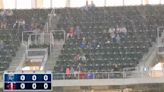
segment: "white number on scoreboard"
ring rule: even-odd
[[[36,75],[33,75],[32,78],[33,82],[34,81],[37,79]]]
[[[47,81],[48,80],[48,76],[46,75],[44,75],[44,80]]]
[[[25,79],[25,75],[21,75],[20,78],[23,82]]]
[[[44,89],[48,89],[48,84],[46,83],[44,83]]]
[[[25,89],[25,84],[23,83],[21,83],[20,86],[21,89]]]
[[[33,89],[36,89],[37,86],[36,83],[33,83],[32,86]]]

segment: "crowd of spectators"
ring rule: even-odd
[[[105,31],[101,33],[104,33],[103,37],[104,36],[109,38],[103,39],[101,39],[105,41],[99,42],[97,40],[98,37],[94,37],[90,40],[86,37],[84,36],[82,30],[81,32],[80,26],[75,26],[77,27],[70,27],[67,33],[66,37],[67,41],[70,37],[70,39],[73,38],[78,39],[80,41],[80,45],[79,46],[81,49],[93,47],[94,48],[99,48],[102,44],[106,44],[111,42],[116,43],[121,43],[122,40],[126,39],[127,31],[128,30],[124,27],[118,27],[118,26],[115,28],[109,28],[109,30],[103,30]],[[105,43],[102,43],[103,42]]]
[[[127,29],[124,27],[118,27],[116,28],[109,28],[108,32],[110,33],[110,37],[112,42],[117,43],[121,43],[121,40],[125,39],[127,34]]]
[[[11,25],[11,21],[9,21],[13,18],[11,18],[13,15],[13,11],[11,10],[4,10],[0,11],[0,29],[6,29]]]
[[[86,4],[83,8],[82,6],[82,11],[86,13],[86,14],[90,14],[90,16],[93,12],[94,14],[95,9],[95,5],[93,1],[92,0],[90,5],[88,1],[86,1]]]
[[[148,53],[148,50],[152,45],[151,41],[156,38],[156,26],[152,26],[158,24],[154,22],[159,18],[153,19],[158,16],[149,14],[148,9],[151,7],[145,7],[143,6],[139,7],[141,9],[147,9],[147,13],[145,16],[148,16],[146,23],[144,18],[138,13],[138,7],[97,7],[93,3],[90,7],[87,2],[85,7],[79,9],[75,8],[71,9],[61,9],[59,13],[62,16],[58,24],[59,29],[63,28],[66,32],[66,42],[63,46],[62,52],[59,56],[54,69],[55,73],[60,73],[67,74],[67,77],[71,76],[71,74],[76,74],[76,73],[80,74],[81,72],[85,72],[85,77],[90,71],[95,73],[100,72],[110,72],[123,71],[124,68],[137,66],[144,54]],[[158,25],[162,25],[159,22]],[[152,19],[152,21],[148,21]]]
[[[77,73],[79,74],[78,77],[81,78],[89,76],[91,76],[87,78],[90,78],[95,76],[95,75],[91,73],[88,73],[88,70],[86,75],[85,73],[85,68],[84,68],[87,61],[88,57],[84,52],[85,49],[89,49],[93,48],[97,49],[103,47],[104,44],[108,44],[112,43],[121,44],[122,41],[126,39],[127,35],[127,31],[126,27],[122,26],[118,26],[115,28],[109,28],[108,30],[104,30],[104,32],[101,32],[105,34],[103,36],[108,37],[105,39],[101,39],[101,41],[100,41],[95,37],[94,37],[90,39],[88,39],[85,35],[84,37],[83,32],[79,25],[76,26],[72,26],[68,29],[66,37],[67,40],[72,39],[77,39],[79,42],[79,52],[78,50],[74,56],[73,63],[73,64],[68,66],[65,71],[66,73],[66,77],[76,78],[75,77],[75,74],[77,79]],[[73,73],[74,75],[72,75]]]
[[[41,31],[45,30],[44,29],[45,21],[46,20],[41,17],[43,16],[37,17],[36,18],[34,13],[34,16],[30,16],[30,19],[23,16],[24,15],[20,16],[19,16],[15,14],[14,13],[12,10],[3,10],[1,11],[0,12],[0,29],[10,29],[14,28],[15,29],[19,27],[20,27],[22,31],[35,31],[33,32],[38,31],[36,32]],[[28,21],[30,22],[25,22]]]

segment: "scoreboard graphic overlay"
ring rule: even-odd
[[[49,71],[44,72],[40,71],[30,72],[7,72],[5,71],[3,76],[4,80],[4,91],[24,91],[22,92],[27,91],[27,92],[32,91],[39,91],[48,92],[52,91],[53,87],[52,86],[52,73]]]

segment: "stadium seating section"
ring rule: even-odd
[[[11,34],[13,33],[11,32],[15,30],[0,30],[0,39],[3,40],[3,44],[1,44],[0,53],[0,69],[1,71],[8,68],[10,61],[11,63],[12,57],[13,56],[15,56],[15,52],[16,52],[19,45],[19,39],[15,38],[17,37],[13,35],[15,34]]]
[[[59,9],[56,11],[60,16],[60,20],[58,24],[58,28],[66,30],[67,34],[69,35],[71,27],[79,26],[80,30],[80,37],[77,37],[77,33],[74,33],[73,36],[67,36],[66,42],[63,47],[62,54],[59,56],[54,69],[56,73],[66,73],[68,68],[73,71],[96,72],[105,72],[122,71],[126,68],[136,67],[140,60],[142,59],[143,55],[147,53],[149,49],[156,40],[157,31],[157,27],[163,26],[164,22],[163,18],[164,12],[164,6],[151,6],[137,6],[115,7],[101,7],[97,8],[93,7],[91,9],[85,10],[81,8],[75,8]],[[126,34],[119,33],[119,28],[124,28]],[[115,38],[111,36],[112,34],[111,29],[115,30],[114,33]],[[119,37],[117,38],[117,34]]]
[[[0,29],[0,42],[1,40],[0,47],[0,71],[6,70],[9,66],[9,65],[12,60],[12,59],[16,54],[16,52],[20,46],[21,38],[22,31],[28,31],[28,28],[31,23],[31,21],[35,20],[36,21],[41,23],[45,23],[46,20],[47,22],[47,16],[50,11],[51,10],[45,9],[47,10],[41,9],[35,9],[37,10],[33,9],[35,10],[13,10],[13,16],[6,17],[7,23],[7,28],[5,29]],[[25,26],[27,30],[23,30],[22,28],[13,28],[13,26],[17,19],[24,19],[26,21],[26,25]],[[40,21],[37,20],[40,18]]]
[[[63,49],[61,55],[59,55],[58,59],[54,68],[55,73],[65,73],[67,68],[73,69],[74,71],[95,72],[102,72],[121,71],[125,68],[135,67],[139,62],[143,55],[147,53],[149,49],[156,40],[157,31],[157,27],[164,25],[164,7],[160,5],[161,6],[151,6],[137,6],[115,7],[101,7],[97,8],[93,7],[87,10],[80,8],[71,8],[57,9],[56,11],[57,15],[60,15],[60,19],[57,25],[58,29],[63,29],[66,31],[67,35],[66,41],[64,45],[63,44]],[[13,10],[14,15],[9,18],[9,25],[10,25],[8,29],[2,29],[0,32],[0,38],[4,43],[4,47],[0,51],[0,71],[7,69],[20,44],[21,37],[21,33],[22,32],[17,32],[17,29],[13,29],[12,27],[16,19],[23,18],[26,22],[27,29],[32,20],[39,21],[42,25],[47,21],[48,13],[50,13],[50,10],[44,9],[32,10]],[[72,31],[68,31],[73,27],[74,27],[79,26],[79,36],[77,36],[77,33],[73,33],[72,36],[69,33]],[[61,39],[61,36],[55,35],[55,38]],[[123,32],[119,31],[123,29]],[[24,29],[19,29],[21,31]]]

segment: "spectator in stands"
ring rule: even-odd
[[[116,33],[118,33],[117,29],[118,31],[117,27],[116,29],[114,28],[109,28],[108,32],[109,32],[111,40],[111,41],[115,43],[116,41]]]
[[[87,43],[86,37],[82,37],[82,43]]]
[[[88,6],[91,8],[95,8],[95,5],[93,1],[90,2],[92,3]]]
[[[86,11],[88,11],[89,3],[88,5],[88,0],[86,0],[86,3],[85,7],[84,7]]]
[[[73,37],[75,32],[74,27],[70,27],[69,32],[67,34],[67,39],[70,38],[72,38]]]
[[[122,29],[123,34],[126,36],[127,34],[127,30],[124,26]]]
[[[13,17],[12,18],[13,14],[13,11],[11,10],[7,10],[6,13],[7,16],[6,17],[7,20],[9,25],[10,24],[11,26],[12,21],[11,21]]]
[[[80,56],[81,61],[84,63],[87,61],[85,60],[87,60],[85,55],[84,54]]]
[[[24,19],[20,19],[19,22],[19,26],[24,29],[22,30],[25,30],[25,20]]]
[[[21,27],[22,28],[25,30],[25,20],[21,19],[17,20],[19,19],[17,19],[13,26],[13,28]]]
[[[94,79],[95,78],[95,74],[91,72],[88,72],[86,76],[87,76],[87,79]]]
[[[85,54],[84,53],[82,49],[80,49],[80,53],[77,53],[74,58],[74,61],[77,63],[85,63],[87,59]]]
[[[70,69],[68,66],[66,69],[66,77],[69,78],[70,76],[70,72],[71,74]]]
[[[76,78],[78,78],[79,72],[76,70],[74,70],[74,78],[78,79]]]
[[[7,16],[13,16],[13,11],[11,10],[7,10],[6,13]]]
[[[6,19],[7,14],[6,11],[7,10],[4,10],[0,12],[1,18],[2,19]]]
[[[1,28],[3,28],[3,29],[7,28],[7,25],[10,24],[11,26],[11,17],[9,17],[13,15],[13,14],[12,10],[4,10],[0,12],[0,16],[1,24]]]
[[[87,44],[86,39],[87,38],[83,37],[81,43],[80,44],[80,48],[83,49],[87,47]]]
[[[85,74],[86,74],[83,70],[82,64],[80,62],[77,67],[78,75],[79,80],[80,79],[84,79],[85,78]]]
[[[74,58],[75,63],[76,62],[79,62],[80,60],[80,55],[81,54],[77,53]]]
[[[88,6],[89,8],[88,4],[88,0],[86,0],[86,4],[83,8],[82,6],[82,11],[87,12],[88,10]]]
[[[7,20],[5,19],[4,18],[1,22],[1,29],[6,29],[7,27]]]
[[[88,8],[90,15],[96,14],[95,13],[95,5],[93,1],[91,1],[91,3]]]
[[[80,48],[83,49],[87,47],[86,43],[85,42],[81,42],[80,44]]]
[[[108,33],[109,31],[110,37],[111,38],[113,39],[115,36],[115,28],[109,28]]]
[[[79,74],[79,79],[84,79],[86,75],[86,72],[82,71],[80,71]]]
[[[86,4],[82,9],[85,13],[89,15],[93,15],[93,14],[95,11],[95,5],[93,1],[92,0],[90,5],[88,4],[88,0],[86,2]]]
[[[125,27],[120,27],[120,29],[119,33],[118,33],[120,37],[120,41],[121,41],[125,40],[127,33],[127,31]]]
[[[13,26],[13,28],[18,28],[19,24],[19,20],[16,20]]]

